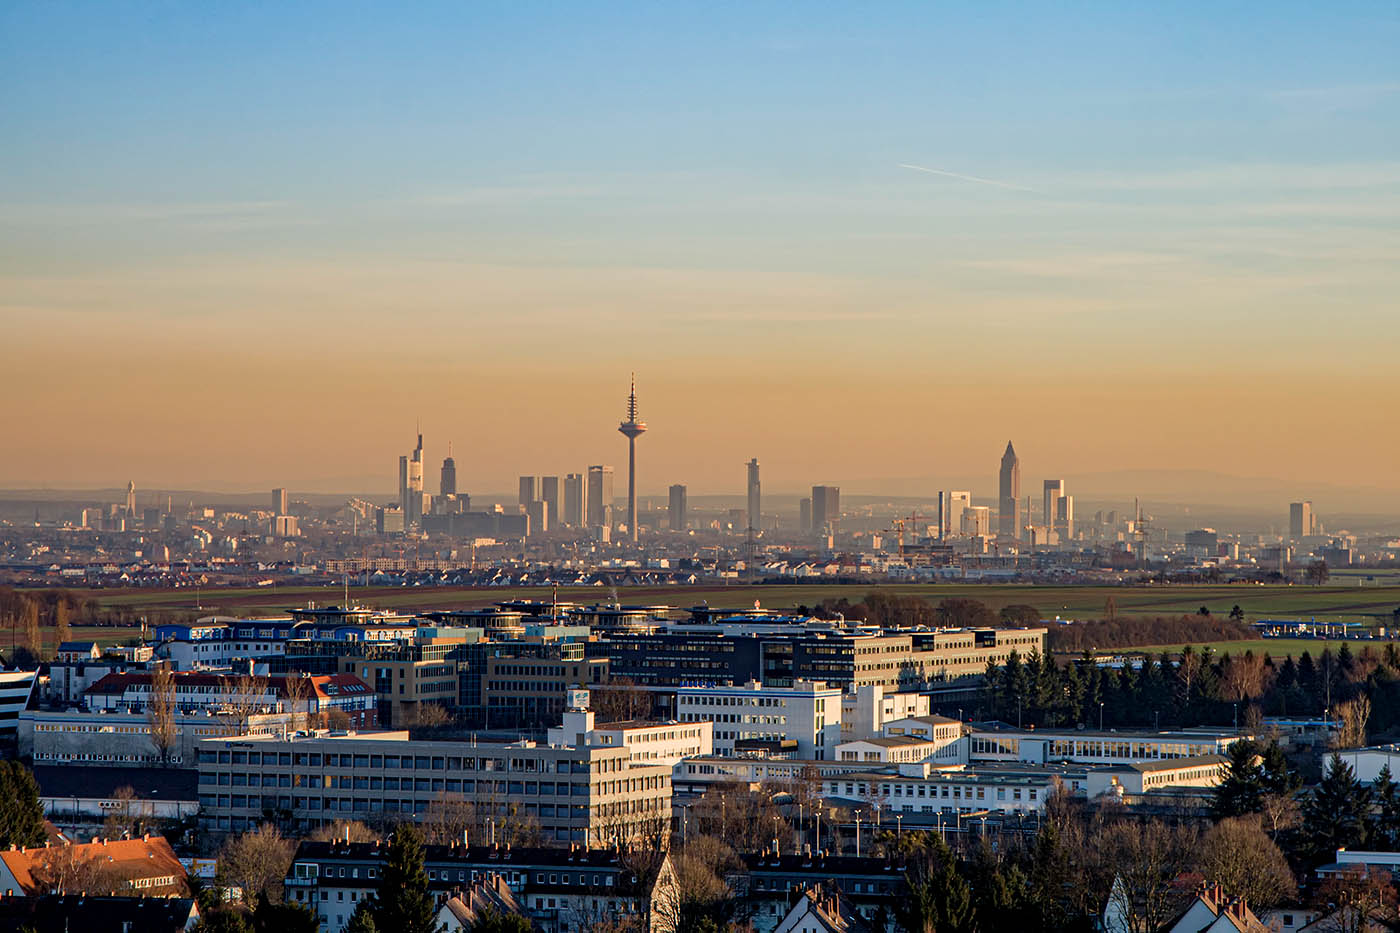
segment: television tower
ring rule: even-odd
[[[628,530],[631,541],[635,544],[638,540],[635,458],[635,439],[647,430],[647,424],[638,420],[635,390],[635,374],[633,374],[627,409],[627,419],[619,424],[619,432],[629,439],[628,503]]]

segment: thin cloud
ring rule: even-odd
[[[898,167],[911,170],[997,187],[1010,190],[1039,194],[1036,190],[1025,186],[964,174],[912,164],[899,163]]]

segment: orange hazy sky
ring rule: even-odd
[[[626,459],[617,425],[633,370],[649,432],[639,443],[643,494],[683,481],[696,494],[741,490],[744,460],[759,457],[767,491],[796,491],[819,481],[873,493],[882,478],[928,477],[929,489],[982,476],[988,489],[1008,437],[1020,451],[1028,490],[1043,476],[1111,471],[1199,469],[1296,481],[1400,488],[1394,366],[1400,343],[1400,20],[1378,6],[1362,17],[1302,5],[1263,24],[1222,23],[1240,12],[1066,11],[1028,4],[971,14],[922,6],[809,16],[773,10],[532,12],[514,8],[435,7],[411,18],[325,7],[155,10],[140,24],[111,11],[16,3],[0,16],[0,124],[10,128],[0,154],[0,487],[114,487],[389,491],[421,420],[430,489],[451,440],[465,491],[509,491],[519,473],[563,473]]]

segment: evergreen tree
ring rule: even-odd
[[[42,845],[46,837],[43,809],[39,799],[39,788],[32,772],[17,760],[0,762],[0,848],[23,846],[30,847]]]
[[[1400,788],[1393,779],[1388,762],[1381,770],[1371,788],[1375,806],[1371,828],[1371,845],[1383,851],[1400,851]]]
[[[471,928],[471,933],[531,933],[532,928],[528,919],[518,914],[510,913],[503,913],[487,908],[482,911]]]
[[[1357,848],[1364,845],[1367,835],[1371,796],[1369,789],[1359,782],[1350,766],[1335,753],[1331,756],[1328,771],[1303,806],[1303,836],[1314,859],[1318,861],[1331,858],[1339,847]]]
[[[375,921],[374,916],[373,897],[368,897],[360,900],[341,933],[379,933]]]
[[[439,933],[439,927],[434,920],[433,899],[429,892],[422,838],[419,830],[412,823],[404,823],[397,828],[389,846],[384,867],[372,907],[375,930],[397,933]]]
[[[1260,780],[1263,792],[1267,794],[1293,794],[1301,787],[1302,779],[1300,775],[1290,769],[1285,754],[1275,738],[1261,753]]]
[[[1231,744],[1227,750],[1228,761],[1224,778],[1216,788],[1212,808],[1213,815],[1218,820],[1258,812],[1262,806],[1262,796],[1264,792],[1262,771],[1255,763],[1258,752],[1254,742],[1246,740],[1240,740]]]
[[[894,913],[897,926],[906,933],[973,933],[977,926],[970,887],[959,871],[953,854],[941,837],[934,836],[929,847],[926,860],[910,871],[906,878],[908,890],[903,900],[896,905]]]
[[[258,896],[253,916],[252,930],[256,933],[317,933],[319,926],[316,916],[311,910],[301,904],[291,903],[271,904],[266,893],[262,892]]]

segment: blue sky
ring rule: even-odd
[[[891,475],[979,469],[1014,432],[1053,469],[1075,469],[1079,457],[1126,468],[1194,465],[1180,449],[1216,439],[1177,414],[1163,387],[1204,366],[1243,404],[1278,398],[1285,409],[1324,412],[1314,381],[1331,386],[1330,408],[1384,385],[1376,374],[1400,338],[1400,64],[1400,5],[1386,4],[235,4],[7,3],[0,12],[0,308],[16,338],[1,363],[32,367],[39,411],[6,415],[15,431],[89,411],[114,379],[143,394],[163,386],[123,371],[58,387],[40,365],[82,332],[99,345],[156,345],[183,359],[219,345],[233,361],[257,357],[267,331],[331,342],[341,358],[373,356],[394,379],[410,373],[428,400],[446,395],[464,353],[495,374],[539,369],[540,399],[477,426],[495,431],[565,391],[615,408],[613,380],[578,388],[581,379],[641,367],[666,415],[708,429],[676,367],[739,367],[735,389],[782,409],[815,360],[851,363],[821,371],[857,417],[893,390],[930,404],[1011,370],[1014,391],[980,396],[990,410],[956,417],[949,429],[994,452],[913,445],[888,466]],[[1058,436],[1029,413],[1054,392],[1084,434],[1100,435],[1115,422],[1092,400],[1104,385],[1131,386],[1122,404],[1163,424],[1161,445],[1133,454]],[[1359,417],[1328,418],[1326,441],[1395,459]],[[1237,442],[1236,470],[1283,452],[1272,439],[1288,422],[1265,419]],[[383,407],[419,407],[448,434],[468,431],[431,402],[391,398]],[[826,476],[862,480],[884,468],[835,454]],[[690,469],[683,444],[648,437],[666,470]],[[133,443],[129,471],[184,468]],[[481,471],[502,481],[527,466],[491,456]],[[91,470],[77,447],[58,458],[74,482]],[[828,420],[827,412],[793,419],[789,444]],[[1332,469],[1321,453],[1286,469],[1317,477]],[[741,461],[765,434],[755,430],[721,455]],[[267,430],[276,445],[293,427],[228,423],[227,430]],[[223,479],[287,469],[251,460]],[[22,482],[45,462],[37,459],[0,481]],[[155,427],[138,418],[119,425],[121,437]],[[362,477],[393,451],[372,449]],[[808,466],[792,456],[791,482]]]

